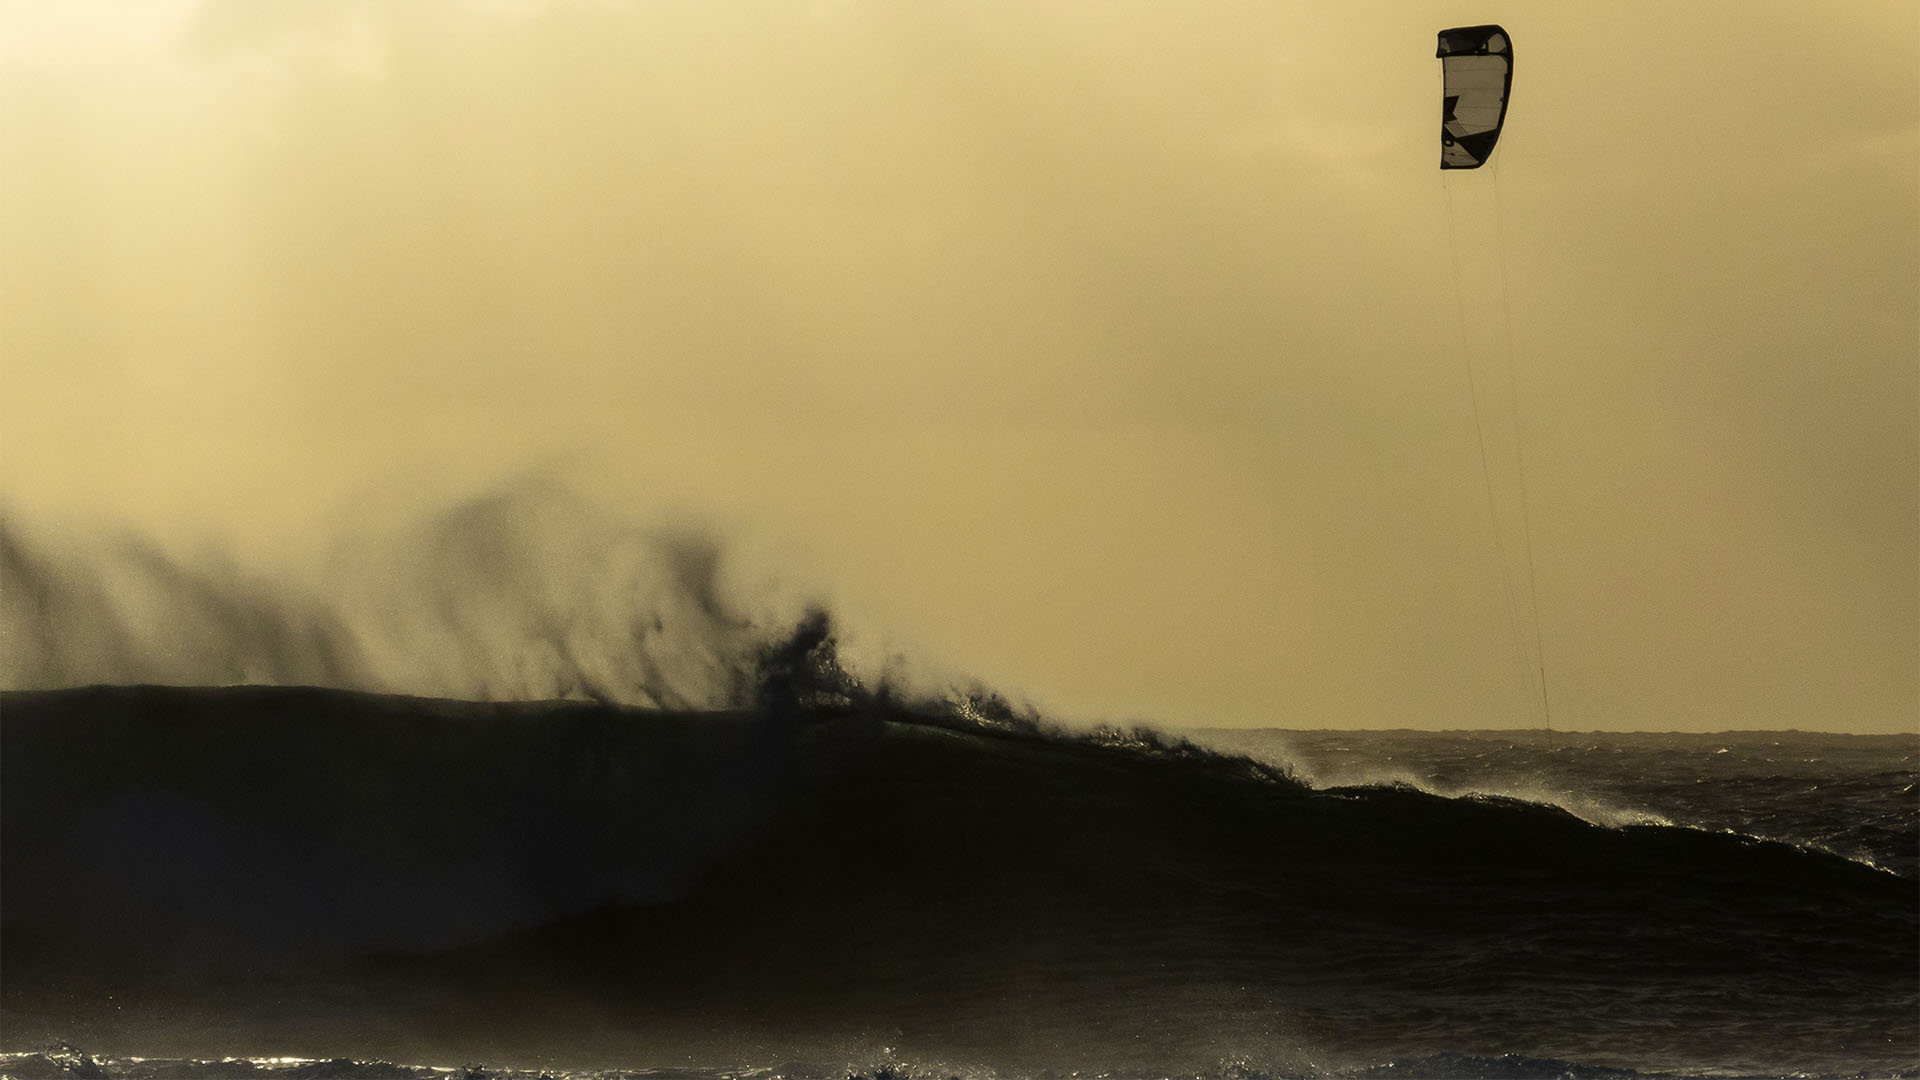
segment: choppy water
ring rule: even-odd
[[[1717,736],[1272,732],[1206,734],[1238,758],[1152,737],[1053,735],[998,714],[863,701],[712,713],[662,713],[593,705],[480,705],[313,690],[128,688],[18,694],[0,700],[2,1050],[8,1076],[1094,1076],[1920,1076],[1920,799],[1915,793],[1917,739],[1766,733]]]

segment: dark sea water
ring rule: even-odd
[[[127,687],[5,694],[0,710],[0,1070],[11,1077],[1062,1076],[1339,1077],[1920,1076],[1920,735],[1206,732],[1193,744],[1135,733],[1061,734],[997,708],[848,699],[708,712],[642,710],[595,704],[478,704],[308,689]]]

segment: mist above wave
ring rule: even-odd
[[[481,700],[589,699],[634,706],[719,709],[751,700],[763,660],[808,619],[803,606],[765,596],[745,601],[728,577],[720,543],[705,531],[678,526],[647,527],[613,519],[563,491],[530,485],[478,497],[390,534],[343,536],[322,565],[308,572],[263,572],[216,553],[186,558],[130,531],[81,537],[35,533],[0,518],[0,688],[43,689],[104,683],[300,685]]]

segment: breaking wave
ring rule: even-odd
[[[546,1060],[579,1067],[687,1062],[680,1076],[721,1076],[740,1062],[827,1061],[836,1075],[933,1075],[903,1062],[968,1062],[952,1075],[1283,1076],[1809,1074],[1908,1068],[1920,1052],[1915,879],[1742,833],[1841,839],[1876,852],[1911,850],[1911,770],[1903,757],[1808,811],[1793,765],[1753,759],[1779,775],[1738,773],[1740,753],[1716,759],[1738,791],[1725,833],[1700,806],[1650,796],[1699,787],[1668,775],[1639,793],[1557,780],[1558,751],[1412,741],[1380,760],[1185,742],[1142,729],[1069,733],[985,690],[922,692],[847,665],[825,611],[745,591],[704,533],[613,523],[557,492],[527,488],[475,499],[410,530],[344,544],[309,578],[261,574],[122,535],[57,540],[0,524],[0,685],[6,752],[0,759],[1,1018],[16,1051],[68,1041],[90,1049],[9,1056],[9,1072],[163,1076],[133,1052],[248,1065],[248,1075],[420,1075],[391,1061]],[[747,1075],[812,1075],[803,1068],[755,1064]],[[1684,747],[1660,760],[1697,769]]]

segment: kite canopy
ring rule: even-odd
[[[1474,169],[1485,163],[1492,153],[1503,123],[1511,84],[1512,50],[1509,36],[1497,24],[1441,30],[1436,55],[1442,60],[1444,84],[1441,169]]]

